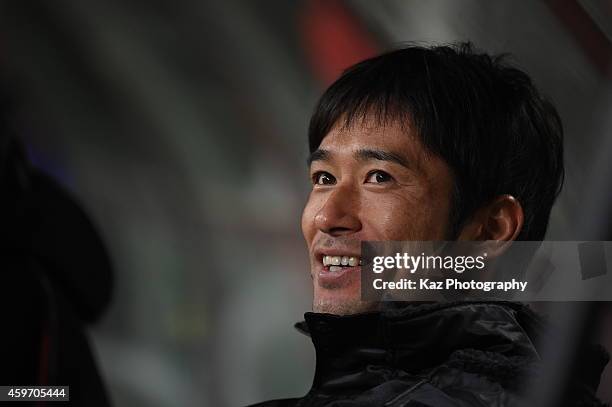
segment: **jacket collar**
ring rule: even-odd
[[[520,356],[535,360],[540,358],[531,339],[541,323],[528,308],[520,304],[505,302],[460,302],[456,303],[403,303],[398,306],[394,304],[378,312],[343,316],[310,312],[305,314],[305,321],[296,325],[297,329],[310,335],[316,350],[317,364],[313,387],[332,386],[345,382],[347,377],[360,372],[360,381],[364,384],[372,384],[362,372],[373,369],[399,368],[409,373],[417,373],[439,365],[448,359],[453,352],[464,349],[472,349],[499,353],[507,357]],[[373,375],[371,380],[378,380],[378,376]]]

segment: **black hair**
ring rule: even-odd
[[[429,47],[411,46],[368,59],[353,66],[328,88],[319,101],[310,122],[309,133],[309,148],[311,153],[316,150],[329,131],[338,124],[348,126],[372,116],[381,124],[397,121],[412,125],[426,150],[444,160],[454,173],[454,190],[449,234],[456,237],[467,220],[481,207],[499,195],[510,194],[520,202],[524,212],[524,224],[517,240],[543,240],[552,206],[561,189],[564,175],[563,158],[563,133],[561,120],[554,106],[539,93],[527,74],[506,62],[507,56],[492,56],[475,50],[469,42],[454,45]]]

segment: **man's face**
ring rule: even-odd
[[[376,305],[360,301],[360,244],[362,240],[378,241],[395,240],[415,241],[446,240],[452,188],[452,178],[450,168],[439,158],[427,153],[411,129],[396,123],[383,126],[367,119],[348,128],[335,126],[322,141],[317,152],[313,153],[310,171],[313,187],[302,216],[302,231],[308,246],[314,290],[313,311],[339,314],[350,314],[372,310]]]

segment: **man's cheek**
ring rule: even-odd
[[[308,217],[308,213],[307,209],[304,209],[302,216],[301,223],[302,232],[303,236],[307,243],[308,241],[309,243],[309,237],[308,239],[309,233]]]
[[[301,222],[302,232],[304,237],[310,248],[310,244],[315,232],[315,217],[317,212],[316,203],[311,196],[307,202],[303,211],[302,216]]]
[[[398,202],[398,200],[386,200],[380,199],[374,204],[370,204],[364,212],[363,218],[367,219],[371,231],[377,236],[372,236],[372,240],[378,239],[383,240],[408,240],[419,221],[418,216],[405,202]]]

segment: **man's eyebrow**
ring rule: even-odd
[[[315,161],[329,161],[330,159],[330,153],[326,150],[318,149],[311,153],[307,159],[307,165],[309,166]]]
[[[410,169],[414,169],[414,165],[405,158],[399,154],[392,152],[380,150],[362,149],[355,152],[356,159],[364,161],[375,159],[376,160],[384,161],[388,161],[396,163],[406,168]]]

